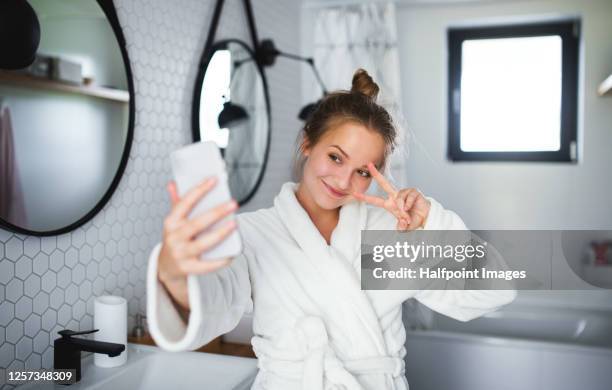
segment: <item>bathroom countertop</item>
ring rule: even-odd
[[[222,340],[222,336],[219,336],[211,341],[211,342],[195,350],[198,352],[203,352],[233,356],[252,358],[256,358],[251,345],[226,342]],[[148,333],[141,337],[128,337],[128,342],[138,344],[156,346],[155,342]]]
[[[69,387],[51,382],[27,383],[16,388],[20,390],[73,389],[78,390],[123,390],[183,388],[201,388],[223,390],[248,390],[251,386],[258,371],[256,359],[208,353],[180,352],[168,352],[157,347],[128,342],[128,360],[123,366],[108,368],[95,366],[93,362],[94,354],[90,354],[82,359],[81,380]]]

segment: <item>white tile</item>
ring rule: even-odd
[[[72,307],[73,318],[80,321],[83,316],[85,315],[86,311],[86,305],[84,301],[80,300],[78,300]]]
[[[106,258],[104,258],[98,265],[99,272],[99,276],[106,277],[111,271],[111,262]]]
[[[72,305],[78,300],[79,296],[79,292],[77,287],[75,284],[71,283],[65,290],[65,301],[70,305]]]
[[[57,322],[57,313],[54,309],[50,308],[42,315],[42,319],[41,323],[42,329],[43,329],[48,332],[51,331],[56,324]]]
[[[7,300],[13,303],[17,302],[23,294],[23,282],[20,280],[15,278],[8,283],[6,287],[6,291],[5,295]]]
[[[96,244],[98,240],[98,230],[95,226],[91,225],[90,225],[86,232],[86,242],[90,245],[92,246]]]
[[[90,246],[86,244],[79,249],[79,261],[83,264],[89,264],[91,261],[93,257],[92,250],[91,246]]]
[[[104,251],[104,245],[102,242],[98,242],[94,245],[93,250],[93,258],[95,261],[99,261],[103,259],[105,254]]]
[[[41,289],[47,293],[51,293],[53,290],[57,285],[57,277],[56,273],[50,270],[49,270],[42,276],[41,281]]]
[[[55,236],[47,236],[41,238],[41,250],[48,255],[52,255],[50,254],[56,249],[57,241]]]
[[[90,296],[91,296],[93,285],[91,281],[89,280],[84,280],[79,286],[79,295],[80,299],[85,300]]]
[[[4,260],[0,260],[0,284],[7,284],[14,276],[14,263],[10,261]]]
[[[32,258],[37,255],[40,251],[41,249],[40,238],[36,236],[28,236],[24,242],[24,252],[28,257]]]
[[[32,313],[33,306],[33,302],[31,298],[24,295],[19,299],[15,305],[15,317],[23,321]]]
[[[74,268],[78,261],[78,257],[79,253],[77,249],[73,247],[71,247],[66,250],[64,258],[65,265],[70,268]]]
[[[56,310],[58,310],[64,302],[64,290],[59,287],[57,287],[51,292],[50,297],[50,304],[49,302],[50,307]]]
[[[58,316],[57,320],[59,325],[66,326],[72,317],[72,313],[71,308],[68,304],[63,304],[58,311]]]
[[[59,250],[60,249],[55,249],[50,255],[49,261],[49,265],[50,269],[56,272],[58,272],[64,265],[64,253]]]
[[[23,337],[23,331],[24,329],[23,322],[16,318],[14,318],[9,324],[6,329],[6,335],[5,337],[8,342],[15,344]]]
[[[70,233],[66,233],[59,236],[57,236],[57,248],[65,252],[70,246],[71,242],[71,237]]]
[[[21,256],[17,261],[15,265],[15,276],[22,280],[25,280],[32,272],[32,261],[29,257],[25,256]]]
[[[23,254],[23,241],[14,236],[5,243],[5,256],[9,259],[15,261]]]
[[[117,245],[115,241],[111,239],[106,242],[105,247],[105,255],[110,258],[113,258],[117,253]]]
[[[12,345],[7,343],[3,343],[5,344],[0,345],[0,367],[8,367],[10,363],[14,360],[15,354],[15,347]]]
[[[46,351],[43,353],[42,358],[42,369],[46,369],[48,370],[53,368],[53,351],[52,347],[48,347]]]
[[[105,279],[105,288],[107,291],[111,291],[115,289],[116,285],[116,277],[115,275],[111,273]]]
[[[6,327],[14,317],[14,303],[8,301],[4,301],[0,303],[0,326],[2,327]]]
[[[30,355],[32,351],[32,339],[28,337],[23,337],[17,344],[15,350],[15,355],[16,359],[18,359],[25,362],[25,361]]]
[[[63,267],[58,273],[57,277],[57,281],[58,287],[65,289],[70,284],[71,280],[71,272],[69,268],[65,267]]]
[[[71,242],[72,246],[76,248],[80,248],[85,242],[85,232],[82,227],[80,227],[71,232]]]
[[[30,370],[37,370],[41,369],[42,359],[41,355],[40,355],[36,353],[33,353],[26,359],[25,364],[25,369]]]
[[[81,264],[77,264],[72,270],[72,281],[77,285],[78,285],[84,281],[85,277],[85,266]]]
[[[96,280],[95,279],[98,274],[98,265],[96,262],[92,261],[87,265],[86,274],[86,278],[90,281]]]
[[[36,296],[40,290],[41,288],[41,278],[37,275],[33,273],[31,273],[27,278],[24,283],[24,292],[26,296],[28,296],[32,298]]]
[[[37,353],[42,354],[46,348],[50,345],[49,342],[49,334],[43,330],[41,330],[33,339],[33,351]]]
[[[43,252],[39,252],[34,256],[32,261],[33,265],[33,272],[40,276],[44,275],[44,274],[49,268],[49,256]]]
[[[41,317],[38,315],[33,313],[25,320],[24,327],[24,334],[29,337],[34,337],[41,329]]]
[[[41,315],[46,311],[49,305],[49,299],[50,301],[49,295],[46,291],[41,291],[34,297],[33,302],[33,312],[38,314]]]

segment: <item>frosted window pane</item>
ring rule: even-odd
[[[460,146],[463,151],[558,151],[560,147],[562,47],[562,39],[558,36],[465,40],[462,47],[461,102],[461,142]]]

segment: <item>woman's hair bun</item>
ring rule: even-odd
[[[352,86],[350,91],[353,93],[358,92],[363,94],[369,97],[375,101],[379,92],[379,87],[365,69],[360,68],[355,71],[352,81]]]

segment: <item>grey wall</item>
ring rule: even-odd
[[[535,1],[502,1],[491,3],[426,6],[403,6],[398,9],[399,42],[405,115],[410,125],[414,140],[406,169],[409,186],[418,187],[458,213],[471,229],[612,229],[612,183],[610,172],[612,161],[612,100],[596,96],[597,87],[612,71],[612,48],[609,38],[612,34],[612,3],[608,0],[577,1],[559,0]],[[446,159],[447,135],[447,81],[446,28],[450,26],[547,18],[561,16],[581,16],[582,22],[581,63],[579,109],[579,163],[575,165],[548,163],[452,163]],[[561,306],[586,306],[612,309],[612,290],[600,292],[520,292],[517,302]]]
[[[400,7],[398,17],[400,54],[405,114],[420,145],[413,144],[407,170],[410,181],[456,210],[471,228],[580,229],[612,228],[612,202],[609,197],[612,190],[609,169],[612,164],[612,155],[608,152],[612,146],[612,103],[610,99],[597,97],[596,91],[598,84],[612,72],[612,48],[608,37],[612,35],[612,3],[608,0],[595,0],[583,2],[560,0],[517,2],[498,1],[494,4],[417,7]],[[583,21],[582,40],[582,66],[579,128],[580,138],[580,160],[577,165],[548,163],[450,163],[445,157],[447,142],[447,104],[446,27],[461,24],[474,24],[486,21],[523,20],[539,16],[548,17],[557,15],[580,15]]]
[[[191,142],[190,120],[193,84],[212,13],[213,2],[197,0],[117,0],[118,15],[124,30],[135,79],[136,110],[134,142],[126,170],[117,190],[105,208],[89,222],[73,232],[55,237],[30,237],[0,230],[0,367],[13,369],[30,368],[51,368],[53,363],[52,342],[60,329],[67,328],[84,330],[93,328],[93,297],[106,294],[120,295],[128,299],[129,328],[133,327],[133,319],[136,312],[145,313],[145,282],[146,263],[150,250],[160,240],[162,219],[170,209],[165,185],[171,178],[167,155],[174,149]],[[300,106],[299,64],[279,60],[275,66],[267,71],[271,91],[273,134],[269,167],[259,192],[243,210],[270,206],[282,183],[290,178],[288,162],[299,123],[294,118]],[[299,2],[293,1],[255,0],[253,4],[261,37],[273,37],[280,48],[290,51],[299,51]],[[223,18],[220,36],[245,37],[246,26],[238,0],[230,0]]]

